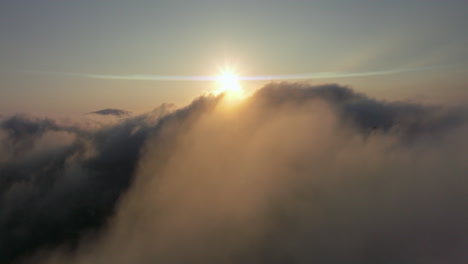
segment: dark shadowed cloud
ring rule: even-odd
[[[271,83],[243,101],[235,103],[225,101],[222,96],[206,96],[196,99],[187,107],[176,109],[174,105],[166,104],[146,114],[127,118],[113,125],[80,124],[26,116],[5,117],[0,126],[0,259],[4,263],[22,260],[28,263],[296,263],[466,263],[468,257],[464,250],[468,244],[467,212],[468,186],[464,183],[468,169],[466,134],[468,118],[467,109],[376,100],[349,88],[333,84],[316,86],[296,83]]]

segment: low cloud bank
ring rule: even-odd
[[[467,213],[468,191],[468,144],[466,140],[468,117],[466,109],[380,101],[338,85],[311,86],[293,83],[274,83],[266,86],[245,100],[233,105],[221,97],[202,96],[186,107],[176,111],[172,105],[165,105],[148,114],[128,118],[115,125],[97,126],[22,116],[5,117],[0,126],[0,262],[49,263],[334,263],[466,263],[468,240]]]

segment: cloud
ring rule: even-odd
[[[89,123],[84,126],[63,124],[55,120],[36,118],[25,116],[12,116],[1,123],[0,164],[0,196],[2,207],[0,211],[0,249],[0,259],[2,263],[29,253],[39,247],[53,245],[75,240],[85,230],[98,228],[112,212],[114,204],[122,192],[126,190],[132,179],[132,173],[138,161],[139,151],[145,139],[151,131],[148,127],[153,124],[142,121],[143,117],[136,117],[111,127],[102,126],[98,129]]]
[[[227,107],[222,96],[206,96],[198,98],[186,107],[175,110],[173,105],[165,105],[147,114],[128,118],[115,125],[98,127],[88,125],[64,124],[56,120],[16,116],[5,119],[1,124],[0,203],[0,260],[5,263],[22,259],[26,263],[269,263],[348,263],[394,263],[466,263],[468,257],[465,252],[468,241],[466,202],[468,198],[467,186],[464,182],[468,168],[466,135],[468,117],[466,109],[375,100],[345,87],[333,84],[316,86],[294,83],[271,83],[238,104]]]
[[[114,116],[119,117],[128,116],[132,113],[131,112],[124,110],[119,109],[115,109],[107,108],[108,109],[104,109],[88,113],[89,114],[94,114],[108,116]]]

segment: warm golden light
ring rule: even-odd
[[[238,76],[233,73],[233,72],[229,70],[225,70],[217,79],[217,81],[220,86],[220,88],[214,93],[218,94],[225,93],[226,96],[230,98],[240,99],[244,97],[244,92],[239,82],[239,80]]]

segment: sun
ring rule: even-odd
[[[214,93],[219,94],[225,94],[227,97],[240,99],[244,96],[244,92],[239,82],[239,78],[235,73],[230,70],[225,70],[216,79],[219,86],[219,89]]]
[[[236,89],[240,86],[238,80],[238,78],[233,72],[229,71],[224,71],[218,78],[218,82],[219,82],[223,89],[228,90],[232,89]]]

